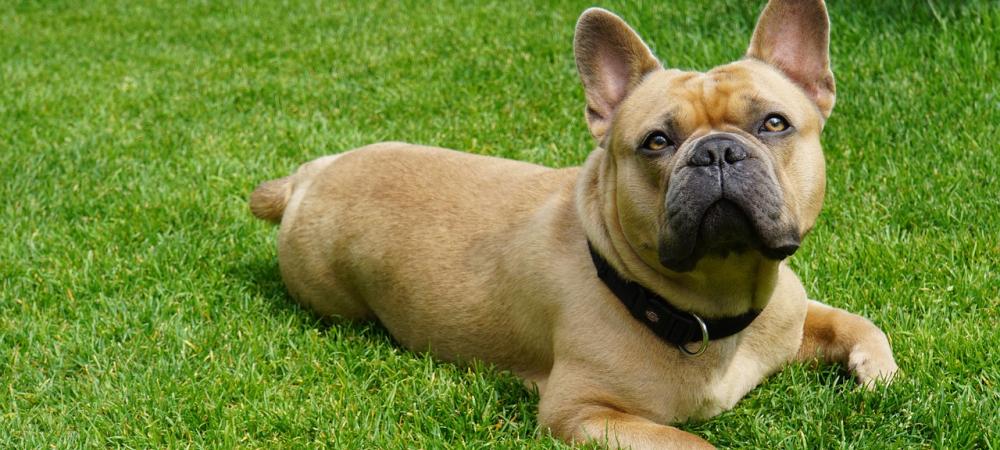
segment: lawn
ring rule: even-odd
[[[538,430],[535,395],[500,370],[450,365],[400,349],[379,325],[325,325],[290,302],[277,272],[274,228],[250,216],[245,199],[258,182],[284,175],[306,160],[382,140],[403,140],[562,166],[580,164],[594,145],[583,120],[583,98],[571,54],[575,18],[590,2],[504,3],[358,1],[348,2],[0,1],[0,323],[0,447],[307,447],[322,445],[344,448],[564,447]],[[813,297],[869,317],[889,334],[903,373],[892,387],[863,393],[836,367],[792,366],[763,383],[731,411],[709,421],[681,425],[723,447],[995,448],[1000,446],[1000,129],[1000,4],[994,1],[831,2],[832,50],[839,99],[824,136],[828,176],[827,201],[817,227],[791,261]],[[702,70],[739,57],[747,44],[759,1],[678,1],[605,3],[632,24],[668,66]]]

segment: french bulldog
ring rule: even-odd
[[[897,369],[886,334],[865,318],[808,299],[802,284],[785,262],[814,225],[825,196],[825,168],[819,136],[835,103],[835,84],[829,61],[829,18],[821,0],[771,0],[761,14],[744,58],[703,73],[664,68],[634,31],[616,15],[595,7],[582,13],[573,39],[576,63],[586,96],[585,118],[597,145],[581,167],[561,169],[398,142],[379,143],[304,163],[290,176],[262,183],[249,198],[253,215],[280,224],[277,242],[280,273],[292,298],[325,318],[380,321],[403,347],[452,361],[481,360],[514,373],[540,394],[538,422],[554,435],[571,443],[594,440],[614,448],[712,448],[707,442],[670,424],[708,418],[733,407],[753,387],[791,361],[822,361],[842,364],[866,387],[891,380]]]

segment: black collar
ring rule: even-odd
[[[738,333],[747,327],[761,312],[753,309],[739,316],[713,319],[703,319],[691,313],[682,311],[672,306],[663,298],[639,284],[623,278],[588,242],[592,258],[599,277],[629,311],[633,316],[664,341],[677,345],[684,352],[690,354],[699,354],[706,348],[708,341],[724,338]],[[694,352],[687,350],[686,344],[699,341],[703,344]]]

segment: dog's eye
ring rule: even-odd
[[[764,121],[758,131],[760,133],[776,133],[784,131],[790,128],[791,126],[785,118],[778,114],[770,114]]]
[[[656,131],[647,136],[642,145],[642,150],[649,152],[660,152],[674,145],[673,141],[668,138],[664,132]]]

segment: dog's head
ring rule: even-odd
[[[767,259],[780,260],[794,253],[819,214],[824,195],[825,171],[819,135],[834,105],[835,87],[828,56],[829,22],[822,0],[771,0],[760,17],[745,58],[704,73],[664,69],[636,33],[616,15],[601,9],[588,9],[580,18],[575,32],[575,55],[587,98],[586,118],[591,132],[611,158],[618,220],[627,243],[645,260],[676,272],[688,272],[706,255],[724,256],[732,252],[757,251]]]

